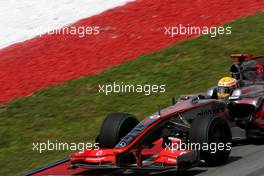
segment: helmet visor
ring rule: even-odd
[[[223,94],[231,94],[231,93],[233,89],[229,87],[222,87],[218,86],[217,91],[218,93]]]

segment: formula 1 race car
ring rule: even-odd
[[[98,136],[96,140],[99,144],[99,149],[87,150],[75,153],[70,156],[71,168],[95,168],[99,169],[110,168],[154,169],[163,170],[175,169],[182,170],[195,166],[202,161],[210,165],[217,165],[225,163],[228,160],[231,148],[232,134],[230,128],[236,126],[245,129],[249,137],[264,137],[264,82],[258,74],[259,70],[254,68],[253,64],[248,67],[247,62],[263,63],[264,58],[242,55],[233,55],[231,56],[239,58],[239,62],[235,63],[231,66],[232,75],[241,81],[247,83],[233,91],[228,101],[215,98],[215,88],[210,88],[206,93],[202,94],[183,96],[176,101],[173,97],[172,105],[153,114],[147,117],[140,122],[132,115],[124,113],[114,113],[107,116],[102,125]],[[248,77],[248,71],[256,71],[257,77]]]
[[[78,167],[93,168],[120,168],[149,169],[185,169],[197,165],[200,161],[200,156],[212,163],[221,163],[226,161],[231,150],[225,150],[231,141],[231,134],[229,126],[225,116],[227,116],[224,111],[227,108],[225,103],[217,100],[201,100],[196,96],[182,97],[180,101],[167,108],[153,114],[147,117],[139,123],[134,116],[124,113],[117,113],[111,114],[104,120],[98,137],[99,149],[90,150],[86,150],[82,152],[71,154],[71,160],[72,168]],[[216,151],[213,155],[209,150],[201,153],[197,150],[191,150],[187,148],[180,149],[180,143],[189,143],[191,142],[202,143],[223,142],[223,151]]]

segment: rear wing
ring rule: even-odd
[[[231,54],[230,56],[231,58],[235,58],[238,59],[238,62],[241,63],[245,61],[255,59],[259,57],[260,56],[255,56],[248,54]]]

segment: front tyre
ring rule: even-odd
[[[97,138],[98,143],[99,141],[99,146],[103,148],[114,148],[120,140],[120,139],[126,135],[139,123],[137,119],[133,116],[129,114],[123,113],[113,113],[109,115],[108,115],[103,122],[102,126],[101,127],[99,136]]]
[[[216,165],[224,164],[228,159],[230,154],[231,148],[231,144],[232,136],[230,128],[226,120],[222,118],[216,116],[213,116],[209,117],[200,117],[196,118],[193,122],[190,130],[189,137],[191,143],[200,144],[200,156],[202,160],[205,160],[206,164],[211,166]]]

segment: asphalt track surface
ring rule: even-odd
[[[120,175],[121,176],[144,176],[148,175],[159,176],[183,176],[181,175],[188,176],[234,176],[264,176],[264,139],[252,142],[247,141],[243,139],[235,142],[233,146],[229,161],[224,165],[216,167],[207,167],[202,165],[185,171],[180,172],[174,171],[158,172],[151,171],[153,172],[147,171],[119,170],[115,170],[111,169],[107,170],[68,170],[69,162],[66,162],[62,164],[35,174],[33,176],[46,175],[84,175],[95,176],[93,175],[103,176],[107,175],[112,176]]]

